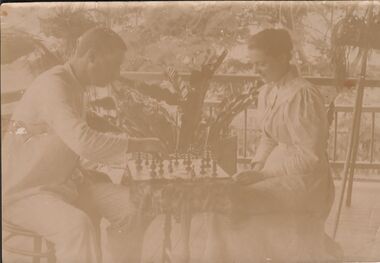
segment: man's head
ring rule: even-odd
[[[124,58],[124,54],[127,49],[125,44],[119,35],[110,29],[103,27],[96,27],[87,31],[79,38],[74,59],[78,73],[82,75],[81,78],[85,83],[85,85],[89,85],[104,86],[116,79],[120,73],[120,67]]]

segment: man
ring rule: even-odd
[[[131,249],[127,244],[134,244],[138,240],[132,240],[136,234],[131,226],[136,209],[131,201],[127,187],[113,184],[108,181],[79,185],[84,176],[78,171],[80,157],[93,162],[108,164],[120,164],[124,153],[136,151],[158,153],[165,153],[165,146],[157,138],[140,139],[128,137],[122,134],[111,135],[98,132],[90,128],[84,120],[86,86],[104,86],[118,77],[126,46],[119,36],[107,28],[97,27],[88,31],[80,38],[74,57],[64,65],[57,66],[40,75],[27,90],[15,109],[11,123],[11,128],[4,139],[2,149],[3,166],[2,171],[4,219],[14,224],[38,233],[55,244],[57,262],[78,263],[93,263],[98,261],[99,248],[94,231],[94,227],[88,215],[74,206],[82,188],[90,198],[97,211],[110,222],[113,235],[109,237],[111,243],[120,245],[119,249],[111,246],[111,250],[115,262],[137,262],[139,254],[134,245]]]

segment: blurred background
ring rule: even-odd
[[[366,16],[368,11],[368,1],[337,2],[269,2],[194,2],[104,3],[100,2],[70,3],[26,3],[11,5],[1,5],[1,92],[2,116],[10,116],[14,105],[28,86],[38,74],[57,64],[63,63],[73,54],[78,37],[86,30],[97,25],[106,25],[122,36],[129,48],[122,69],[122,75],[142,80],[147,83],[157,83],[165,78],[162,73],[169,65],[185,75],[198,67],[205,51],[218,53],[227,48],[229,53],[212,80],[205,100],[205,112],[215,114],[222,100],[245,91],[247,83],[252,82],[254,71],[247,57],[246,41],[249,36],[265,28],[284,28],[288,30],[294,42],[293,62],[303,76],[318,84],[325,98],[326,106],[334,102],[333,119],[330,129],[329,157],[339,193],[340,180],[347,149],[356,91],[353,79],[358,77],[363,49],[359,47],[347,47],[343,50],[335,44],[337,26],[346,16],[357,17]],[[379,238],[380,212],[379,200],[380,163],[380,50],[371,49],[366,73],[368,81],[365,89],[355,176],[355,190],[352,207],[343,211],[341,235],[337,237],[343,244],[349,260],[369,260],[370,250],[380,250]],[[256,121],[255,104],[238,113],[229,127],[229,132],[238,137],[238,160],[247,160],[253,155],[260,135]],[[165,109],[160,114],[171,121],[176,122],[175,110],[164,103],[148,99],[137,99],[146,109]],[[97,98],[109,96],[109,90],[98,90],[94,87],[94,93]],[[375,1],[375,22],[380,23],[379,4]],[[106,110],[100,113],[117,118],[117,112]],[[344,63],[336,58],[344,52]],[[334,211],[328,225],[332,230]],[[152,114],[143,112],[154,119]]]

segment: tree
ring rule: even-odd
[[[89,10],[68,5],[64,5],[55,8],[51,15],[45,18],[40,18],[40,24],[41,30],[47,37],[51,36],[58,39],[58,40],[62,41],[62,45],[63,51],[61,55],[63,58],[67,58],[71,55],[75,48],[78,37],[90,28],[96,25],[97,23]]]

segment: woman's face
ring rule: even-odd
[[[261,78],[265,83],[278,81],[289,69],[289,62],[284,55],[278,57],[272,56],[266,52],[262,50],[258,49],[251,49],[250,52],[250,60],[253,65],[256,74]]]

